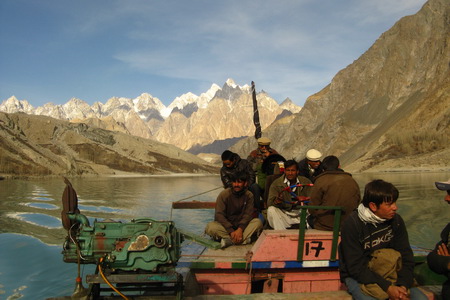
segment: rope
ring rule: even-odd
[[[216,187],[210,190],[200,193],[190,196],[183,198],[177,201],[175,201],[175,203],[183,201],[197,196],[205,194],[212,191],[216,190],[220,188],[222,188],[222,186],[217,186],[219,187]]]
[[[203,192],[190,196],[180,199],[176,201],[173,202],[175,203],[182,202],[182,201],[190,199],[194,197],[198,196],[211,192],[220,188],[223,188],[221,185],[210,190]],[[170,217],[169,220],[172,220],[173,212],[173,207],[172,205],[170,213]]]

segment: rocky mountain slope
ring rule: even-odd
[[[114,97],[110,99],[104,104],[97,102],[91,106],[82,100],[74,98],[62,105],[56,105],[48,103],[41,107],[35,108],[25,100],[19,100],[14,97],[5,100],[0,106],[0,110],[8,113],[23,112],[30,114],[43,115],[63,120],[77,121],[97,126],[106,129],[117,130],[141,137],[169,143],[185,150],[193,148],[197,150],[218,140],[225,140],[243,136],[252,135],[251,122],[253,115],[253,111],[250,87],[246,85],[242,86],[237,85],[232,79],[228,79],[221,89],[216,83],[206,92],[198,96],[192,93],[188,93],[176,98],[168,107],[164,106],[159,99],[145,93],[134,99]],[[265,92],[257,93],[261,123],[265,128],[278,118],[298,112],[301,108],[288,99],[280,105]]]
[[[326,155],[334,154],[340,157],[343,168],[353,171],[403,169],[427,169],[436,167],[449,170],[450,150],[450,6],[448,0],[429,0],[417,14],[403,18],[384,34],[359,58],[337,74],[329,85],[319,92],[309,97],[301,111],[290,119],[283,119],[272,124],[263,134],[273,139],[273,147],[288,158],[303,158],[308,149],[313,148],[320,150]],[[255,147],[255,139],[247,138],[232,148],[243,156]]]
[[[115,131],[111,131],[89,126],[84,123],[73,123],[44,116],[29,115],[24,113],[9,114],[0,112],[0,174],[5,174],[21,176],[34,175],[106,175],[135,173],[150,174],[191,173],[218,173],[218,168],[207,163],[203,160],[172,145],[161,143]],[[124,128],[119,124],[119,128]]]

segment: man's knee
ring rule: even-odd
[[[262,229],[263,225],[262,221],[258,218],[253,218],[255,219],[252,219],[249,225],[251,224],[251,226],[255,228],[255,231],[260,231]]]
[[[205,233],[211,236],[212,236],[214,229],[213,231],[214,225],[214,220],[213,222],[209,222],[206,226],[205,229]]]
[[[221,235],[221,231],[223,231],[225,230],[221,224],[216,221],[213,221],[208,223],[205,229],[205,233],[210,236],[214,238],[219,238]]]

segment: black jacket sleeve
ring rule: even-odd
[[[447,245],[448,245],[448,237],[450,233],[450,223],[448,223],[441,233],[441,242],[437,243],[434,249],[431,253],[428,254],[427,259],[428,264],[431,270],[435,272],[436,273],[445,275],[448,277],[450,276],[450,272],[448,268],[448,267],[450,263],[450,256],[443,256],[438,254],[437,251],[439,245],[443,243]]]

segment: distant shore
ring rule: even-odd
[[[120,173],[116,174],[98,174],[78,175],[74,176],[70,175],[24,175],[8,174],[4,174],[0,175],[0,180],[9,180],[20,179],[24,180],[41,179],[61,178],[65,177],[70,178],[84,178],[107,177],[123,178],[144,177],[200,177],[215,176],[219,176],[219,173],[178,173],[156,174],[134,173]]]
[[[27,180],[52,178],[65,177],[71,178],[108,177],[126,178],[141,177],[192,177],[196,176],[200,177],[215,176],[219,176],[219,173],[174,173],[156,174],[134,173],[117,171],[115,174],[93,174],[70,176],[72,175],[27,175],[5,174],[0,174],[0,180],[23,179]],[[394,168],[375,169],[376,168],[361,172],[354,172],[350,169],[346,169],[344,170],[354,174],[366,174],[389,173],[433,173],[450,172],[450,166],[441,167],[431,166],[426,167]]]

